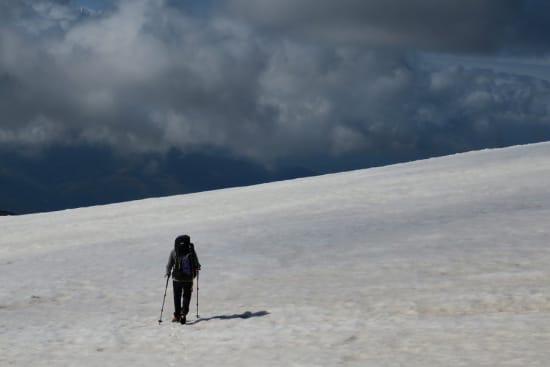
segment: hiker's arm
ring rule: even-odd
[[[194,244],[191,244],[191,247],[194,259],[195,267],[197,271],[200,271],[201,269],[201,265],[198,258],[197,254],[194,247]]]
[[[201,269],[201,265],[200,263],[197,255],[195,251],[194,255],[195,254],[196,265],[197,271],[200,271]]]
[[[166,271],[165,275],[166,277],[170,276],[171,271],[174,264],[174,261],[173,250],[170,254],[167,265],[166,266]]]

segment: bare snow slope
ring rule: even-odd
[[[548,366],[550,350],[550,143],[470,153],[374,169],[254,186],[51,213],[0,218],[0,366],[37,366],[237,366]],[[169,287],[163,324],[157,324],[164,290],[164,267],[175,235],[189,232],[196,245],[203,268],[200,279],[200,320],[186,327],[168,322],[173,308]],[[194,320],[196,298],[191,313]]]

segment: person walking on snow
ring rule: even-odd
[[[189,308],[194,279],[197,275],[201,268],[193,243],[191,243],[189,235],[180,235],[175,240],[174,248],[171,252],[166,267],[166,272],[165,276],[168,277],[172,274],[173,282],[174,308],[174,316],[172,320],[174,322],[180,321],[184,325],[186,321],[186,316],[189,311]]]

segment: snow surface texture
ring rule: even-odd
[[[550,143],[470,153],[379,168],[254,186],[51,213],[0,218],[0,366],[9,366],[407,366],[549,366],[550,350]],[[195,321],[195,293],[189,318],[192,324],[184,326],[170,322],[173,306],[169,287],[163,323],[158,322],[165,282],[164,269],[175,235],[189,233],[195,243],[203,268],[200,279],[200,319]]]

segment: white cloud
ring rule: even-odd
[[[183,150],[219,148],[264,162],[283,157],[341,154],[379,149],[421,149],[445,146],[450,140],[467,150],[474,140],[494,144],[491,134],[504,131],[511,136],[528,126],[550,135],[547,99],[550,95],[550,85],[533,79],[502,75],[488,70],[457,68],[422,68],[413,62],[409,54],[394,48],[372,48],[363,44],[318,42],[313,39],[264,32],[233,18],[222,15],[194,19],[184,12],[173,9],[160,0],[121,1],[114,10],[76,21],[70,15],[70,9],[59,5],[34,10],[34,15],[21,15],[24,19],[47,18],[55,31],[36,36],[35,31],[19,32],[17,16],[0,27],[0,105],[5,114],[0,132],[0,139],[22,145],[67,142],[103,142],[123,151],[165,151],[173,147]],[[271,3],[275,13],[288,3]],[[392,12],[388,24],[396,21]],[[323,2],[325,10],[334,8]],[[347,5],[360,6],[348,0]]]

